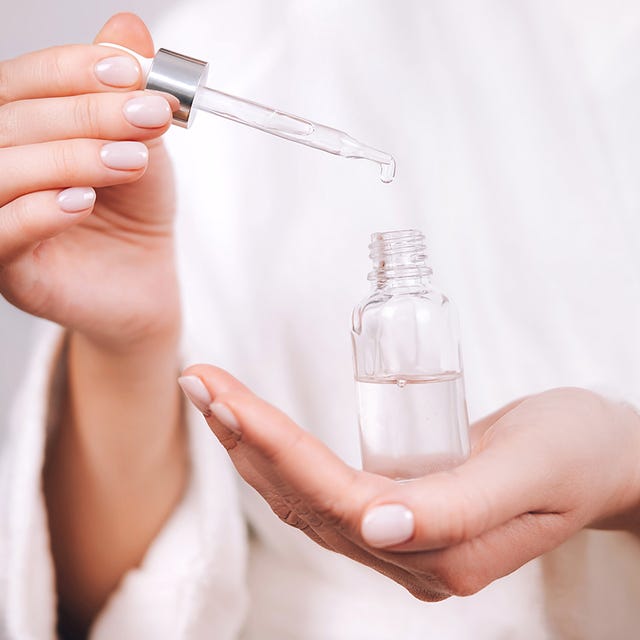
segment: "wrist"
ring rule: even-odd
[[[618,437],[623,445],[623,453],[610,473],[618,476],[618,491],[613,495],[603,513],[592,523],[589,528],[626,531],[640,537],[640,415],[635,408],[626,403],[609,401],[614,409],[611,416],[612,430],[612,437]]]
[[[180,369],[178,350],[179,336],[176,332],[139,341],[126,350],[103,345],[76,331],[69,335],[67,356],[68,374],[67,409],[69,426],[86,454],[97,463],[117,460],[132,473],[141,468],[174,457],[175,450],[184,448],[184,441],[181,416],[181,398],[176,380]]]
[[[155,322],[155,324],[147,323],[144,328],[126,333],[122,332],[113,332],[117,335],[107,335],[103,333],[71,329],[68,333],[69,344],[73,343],[75,347],[91,355],[105,364],[110,363],[114,366],[125,365],[130,368],[146,367],[154,363],[166,363],[168,357],[173,357],[178,368],[178,352],[181,334],[181,326],[180,319],[177,314],[176,317]]]
[[[169,350],[176,350],[181,336],[181,315],[179,289],[173,272],[159,279],[155,277],[144,286],[145,291],[160,291],[162,295],[138,294],[128,292],[125,300],[111,303],[103,314],[93,313],[93,317],[77,324],[68,325],[71,335],[97,355],[107,358],[143,359],[152,357],[155,352],[163,353]]]

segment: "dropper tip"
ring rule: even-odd
[[[390,183],[394,180],[396,173],[396,161],[391,155],[389,162],[380,162],[380,180],[386,184]]]

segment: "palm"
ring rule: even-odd
[[[0,274],[3,292],[10,301],[23,310],[99,337],[116,332],[132,338],[151,327],[158,327],[174,318],[177,313],[177,291],[173,266],[173,238],[174,186],[169,159],[162,143],[158,141],[151,144],[149,169],[138,182],[98,190],[94,213],[81,223],[63,233],[36,246]],[[108,318],[109,328],[100,326]]]

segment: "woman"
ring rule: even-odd
[[[62,48],[2,63],[3,205],[2,292],[20,308],[52,320],[67,330],[46,338],[20,400],[6,456],[6,623],[8,637],[51,637],[56,606],[47,543],[51,541],[61,631],[65,636],[118,637],[378,638],[634,637],[637,553],[637,414],[626,405],[585,390],[542,391],[554,387],[612,388],[615,398],[638,404],[638,281],[634,182],[625,179],[634,160],[637,125],[626,113],[637,99],[629,78],[604,74],[601,60],[630,55],[619,43],[619,24],[605,12],[608,38],[597,39],[564,1],[548,16],[532,2],[509,14],[500,4],[461,9],[437,2],[397,9],[373,2],[362,20],[356,4],[290,5],[277,12],[262,3],[201,5],[168,17],[165,47],[212,60],[215,86],[336,124],[396,153],[400,174],[396,185],[378,185],[371,170],[201,117],[191,132],[170,132],[178,180],[178,267],[173,255],[173,182],[160,136],[169,128],[171,98],[140,95],[141,75],[134,59],[100,47]],[[235,489],[229,463],[196,416],[187,431],[175,383],[180,363],[203,359],[230,369],[256,393],[281,407],[352,466],[358,461],[347,335],[349,309],[363,293],[366,237],[377,228],[424,228],[439,280],[460,306],[470,413],[476,421],[474,456],[454,474],[433,476],[404,487],[356,472],[221,370],[189,367],[181,381],[247,480],[263,493],[280,517],[304,530],[312,540],[284,526],[246,484]],[[127,15],[114,17],[96,37],[152,56],[153,45],[142,23]],[[520,570],[466,599],[448,599],[432,607],[421,602],[474,592],[524,564]],[[574,534],[590,525],[618,528],[623,534]],[[200,50],[192,31],[196,22],[205,26]],[[320,548],[326,545],[388,577]],[[524,563],[569,541],[537,563]],[[45,457],[45,417],[50,428]]]

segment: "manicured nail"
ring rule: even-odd
[[[386,547],[402,543],[410,540],[414,533],[415,526],[413,513],[403,505],[397,504],[387,504],[369,510],[363,518],[361,526],[361,533],[366,543],[373,547]]]
[[[106,166],[112,169],[123,170],[137,170],[145,167],[148,160],[148,149],[142,142],[114,142],[105,144],[100,151],[100,155],[103,162]]]
[[[172,116],[171,110],[167,100],[157,95],[146,95],[128,100],[123,107],[123,113],[128,122],[136,126],[146,128],[156,128],[167,124]]]
[[[236,418],[230,409],[225,405],[219,402],[213,402],[209,408],[214,417],[224,426],[236,433],[240,433],[240,426]]]
[[[61,210],[67,213],[77,213],[90,208],[94,205],[96,198],[96,194],[93,188],[87,187],[73,187],[60,192],[57,197],[57,202]]]
[[[138,65],[133,58],[126,56],[116,56],[103,59],[96,64],[94,68],[94,72],[99,81],[109,86],[116,87],[130,87],[138,84],[140,79],[140,71]]]
[[[196,376],[183,376],[178,378],[178,383],[185,395],[193,404],[198,410],[207,415],[210,415],[209,406],[212,399],[207,389],[201,380]]]

